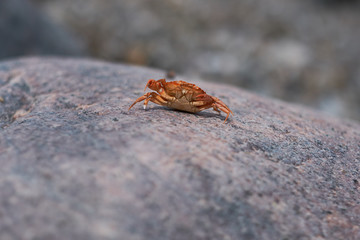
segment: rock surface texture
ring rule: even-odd
[[[237,88],[183,79],[198,85],[210,94],[220,98],[231,108],[234,114],[227,123],[223,124],[224,117],[209,110],[196,114],[176,111],[150,103],[146,112],[140,104],[127,111],[130,104],[141,95],[147,79],[164,77],[164,71],[85,60],[33,58],[0,63],[0,240],[23,239],[124,239],[129,240],[204,239],[360,239],[360,126],[355,123],[331,118],[305,108],[270,99],[262,98]]]

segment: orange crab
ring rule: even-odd
[[[194,113],[210,108],[220,113],[220,110],[226,113],[227,115],[224,122],[225,123],[229,116],[232,112],[222,101],[215,97],[209,95],[199,87],[193,84],[182,81],[174,81],[168,82],[164,79],[155,80],[150,78],[147,83],[144,90],[148,87],[157,92],[149,92],[140,97],[130,106],[128,110],[130,110],[135,104],[144,100],[144,109],[146,109],[148,102],[151,101],[157,104],[180,110],[188,112]]]

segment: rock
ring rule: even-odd
[[[30,58],[0,63],[0,166],[0,239],[127,239],[131,240],[196,239],[360,239],[360,223],[360,127],[357,123],[333,118],[303,107],[261,97],[233,87],[185,79],[198,85],[209,93],[222,99],[234,112],[227,123],[223,124],[224,117],[207,110],[197,114],[192,114],[173,110],[151,103],[146,112],[139,103],[129,112],[128,107],[141,94],[147,79],[163,77],[166,73],[158,70],[86,60],[43,58]]]
[[[359,29],[360,16],[359,11],[360,5],[358,0],[313,0],[309,1],[287,0],[255,0],[249,1],[227,0],[226,4],[221,0],[195,1],[165,1],[154,0],[150,2],[146,0],[33,0],[56,21],[70,28],[84,39],[93,56],[105,59],[146,65],[174,71],[179,73],[219,82],[225,82],[251,89],[262,94],[312,106],[337,116],[349,117],[360,120],[360,68],[360,33]]]
[[[55,25],[51,20],[40,12],[27,0],[0,0],[0,59],[26,55],[72,55],[72,56],[84,54],[84,46],[81,46],[80,42],[59,26]]]

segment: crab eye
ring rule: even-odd
[[[149,80],[148,85],[149,88],[153,88],[155,84],[155,81],[153,80]]]
[[[144,90],[145,91],[148,86],[151,90],[152,89],[155,81],[156,80],[150,79],[147,83]]]

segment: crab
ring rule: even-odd
[[[168,82],[164,79],[155,80],[150,78],[147,83],[144,90],[145,91],[147,87],[152,90],[157,92],[149,92],[140,97],[130,106],[128,110],[130,110],[135,104],[144,100],[144,109],[146,109],[148,102],[151,101],[159,105],[166,106],[175,109],[188,112],[195,113],[210,108],[214,108],[212,109],[221,114],[220,110],[227,114],[224,123],[226,122],[230,114],[234,113],[219,99],[215,97],[209,95],[204,91],[200,88],[194,84],[189,83],[184,81],[172,81]]]

